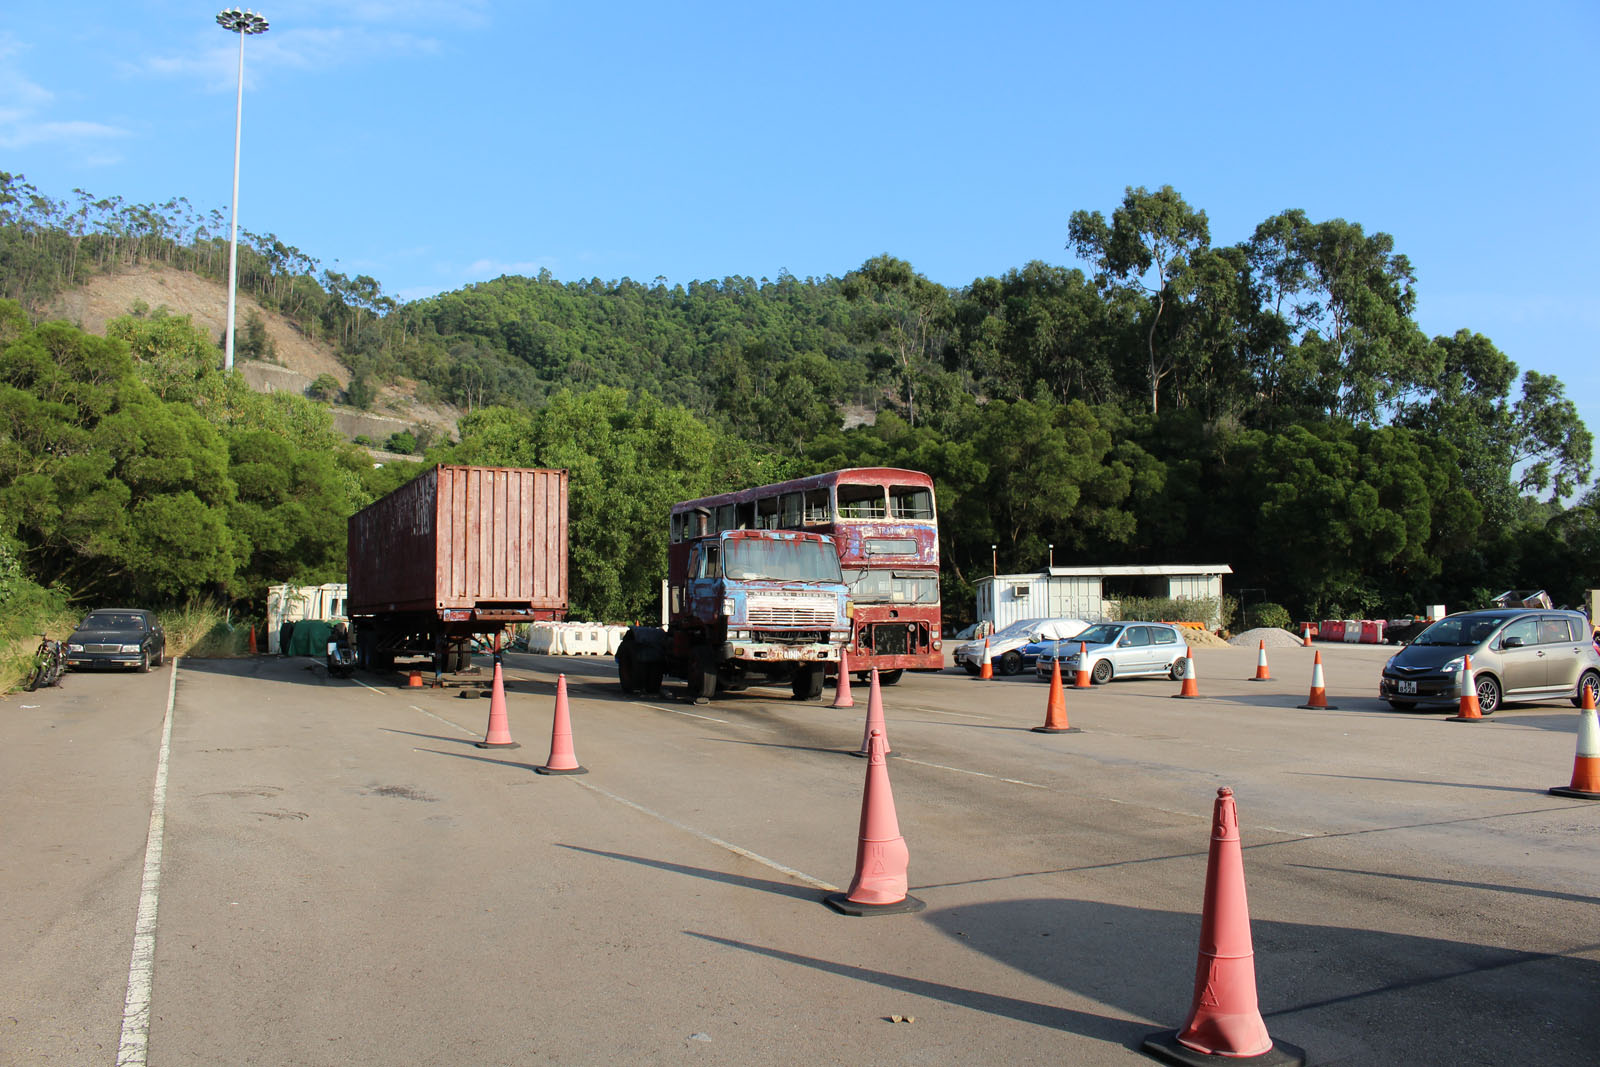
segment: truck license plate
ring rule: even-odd
[[[1401,680],[1397,682],[1397,691],[1403,695],[1415,695],[1417,691],[1417,683],[1413,680]]]

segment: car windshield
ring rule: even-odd
[[[1036,632],[1043,620],[1039,619],[1029,619],[1015,622],[997,631],[990,638],[995,639],[1018,637],[1028,637],[1032,632]]]
[[[1073,639],[1088,644],[1108,644],[1114,642],[1122,632],[1124,628],[1121,624],[1100,624],[1090,627]]]
[[[86,617],[79,628],[86,630],[138,630],[143,628],[141,620],[137,617],[124,613],[95,612]]]
[[[1476,646],[1491,636],[1509,618],[1503,615],[1483,617],[1445,618],[1437,621],[1424,630],[1412,643],[1416,645],[1464,647]]]

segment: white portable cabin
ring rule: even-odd
[[[348,608],[348,583],[326,583],[321,585],[296,585],[284,584],[269,586],[267,598],[267,652],[274,654],[278,653],[281,626],[285,622],[297,622],[309,619],[322,620],[346,620]]]
[[[1126,591],[1137,587],[1139,596],[1178,599],[1216,598],[1220,604],[1222,576],[1234,573],[1229,565],[1118,565],[1095,567],[1052,567],[1039,572],[981,577],[976,584],[976,618],[999,628],[1027,618],[1074,618],[1092,622],[1120,619],[1119,595],[1106,595],[1107,578]],[[1221,619],[1213,619],[1206,622],[1212,630],[1221,626]]]

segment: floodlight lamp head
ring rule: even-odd
[[[216,17],[217,23],[224,29],[244,35],[250,35],[264,33],[269,29],[268,21],[262,14],[245,9],[232,8],[222,11]]]

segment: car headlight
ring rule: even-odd
[[[136,643],[134,644],[123,644],[119,646],[120,653],[137,653],[141,651],[141,645]]]
[[[1457,657],[1444,664],[1440,669],[1442,673],[1459,673],[1464,667],[1464,657]]]
[[[76,652],[81,653],[83,650],[83,645],[75,643],[68,643],[66,647],[69,652]]]
[[[1385,663],[1383,670],[1387,672],[1394,666],[1395,661],[1398,657],[1397,655],[1395,656],[1391,656]]]

